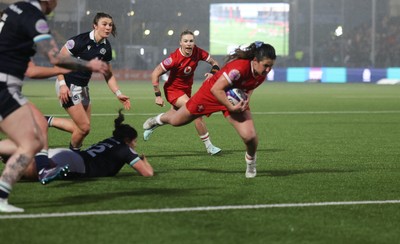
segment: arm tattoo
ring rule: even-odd
[[[48,57],[51,63],[60,67],[72,70],[83,71],[92,71],[86,66],[88,62],[82,60],[76,59],[70,56],[63,56],[59,55],[59,51],[53,39],[49,39],[47,40],[43,40],[39,42],[36,43],[39,52],[43,53],[45,57]]]

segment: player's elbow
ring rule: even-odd
[[[32,78],[30,79],[36,78],[36,75],[33,69],[30,69],[28,68],[25,73],[25,75],[24,73],[25,77]]]

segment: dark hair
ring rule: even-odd
[[[97,25],[99,20],[102,18],[109,18],[113,21],[112,24],[112,28],[113,26],[111,34],[115,37],[117,34],[117,28],[113,20],[112,16],[106,13],[100,12],[98,12],[95,16],[93,20],[93,24],[96,25]]]
[[[253,42],[255,43],[251,43],[247,48],[242,49],[239,47],[235,49],[233,53],[229,55],[225,58],[226,62],[228,62],[235,59],[246,59],[251,60],[255,58],[258,60],[256,61],[261,61],[266,58],[274,60],[276,59],[276,55],[274,47],[272,45],[261,42]]]
[[[124,116],[121,111],[123,110],[121,108],[118,112],[119,116],[114,120],[114,126],[115,128],[113,132],[113,137],[117,140],[123,142],[124,142],[127,140],[131,141],[137,138],[137,132],[134,128],[127,124],[123,124],[122,122],[124,121]]]

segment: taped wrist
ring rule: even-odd
[[[210,73],[214,74],[221,69],[219,67],[218,65],[213,65],[210,71]]]
[[[116,92],[115,90],[115,94],[117,97],[121,95],[123,93],[119,90],[117,90]]]

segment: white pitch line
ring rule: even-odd
[[[253,116],[254,115],[311,115],[340,114],[399,114],[400,112],[400,111],[394,110],[390,110],[386,111],[293,111],[271,112],[262,112],[252,111]],[[157,115],[157,113],[124,113],[125,116],[152,116]],[[95,117],[110,116],[117,116],[117,114],[115,113],[96,113],[91,115],[91,116]],[[51,114],[52,116],[59,117],[69,117],[69,115],[63,114]],[[223,113],[216,113],[216,115],[221,114]]]
[[[400,204],[400,200],[378,200],[376,201],[354,201],[332,202],[299,203],[266,204],[254,205],[242,205],[210,206],[198,207],[176,208],[148,209],[119,210],[101,211],[77,212],[55,213],[24,214],[14,215],[0,215],[0,219],[29,219],[44,218],[65,217],[86,216],[103,215],[132,214],[155,213],[165,213],[184,212],[207,211],[239,210],[248,209],[256,209],[279,208],[289,208],[308,207],[331,206],[359,205],[370,205],[393,204]]]
[[[392,110],[388,110],[390,111],[297,111],[277,112],[252,112],[252,114],[265,115],[300,115],[319,114],[395,114],[400,113],[400,111]]]

